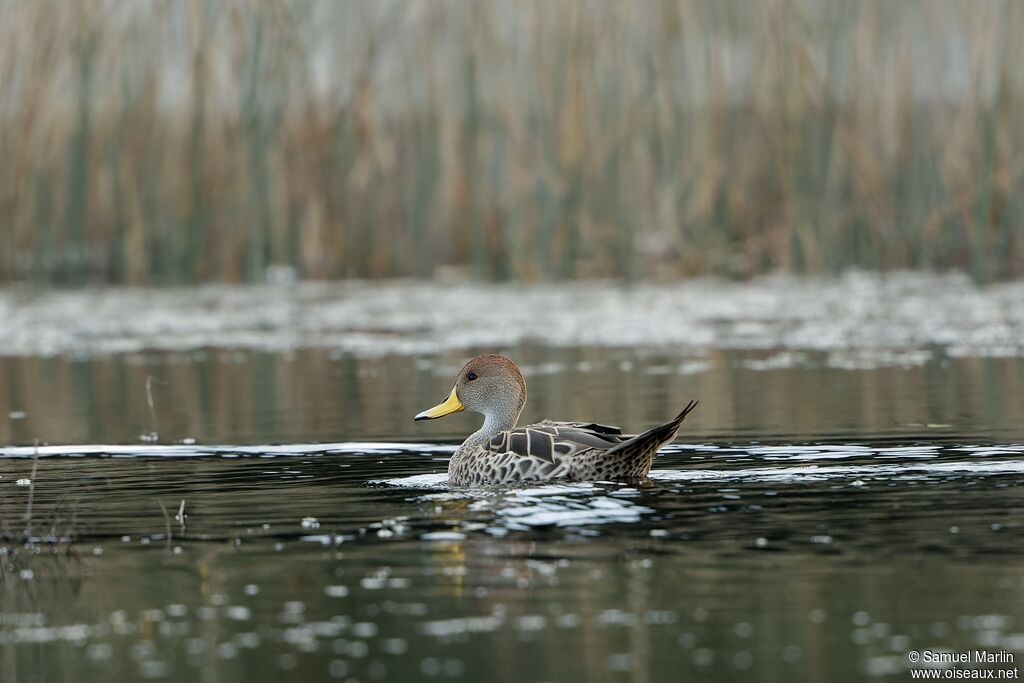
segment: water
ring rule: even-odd
[[[716,337],[686,346],[661,341],[580,345],[573,317],[564,341],[518,336],[501,347],[524,365],[531,393],[525,418],[590,418],[640,430],[672,414],[691,397],[702,401],[676,442],[659,457],[648,485],[558,484],[494,491],[453,490],[444,485],[445,464],[459,438],[476,426],[472,415],[414,424],[411,416],[445,394],[462,359],[493,346],[461,341],[422,347],[422,326],[400,333],[379,319],[330,334],[331,344],[300,336],[273,349],[236,329],[230,349],[198,334],[195,343],[154,344],[126,332],[117,351],[98,332],[77,346],[0,357],[0,443],[0,524],[8,542],[0,563],[0,681],[462,680],[466,681],[907,680],[908,650],[1006,649],[1024,657],[1024,528],[1019,521],[1024,477],[1024,359],[999,337],[1017,324],[1012,307],[991,305],[997,316],[973,331],[976,347],[961,337],[899,345],[865,334],[854,344],[734,343],[746,312],[718,318]],[[363,352],[336,340],[371,333],[392,341]],[[825,327],[830,307],[824,305],[791,327]],[[33,317],[40,336],[53,340],[62,327]],[[287,317],[267,326],[265,339],[284,340]],[[16,543],[26,528],[35,544]]]

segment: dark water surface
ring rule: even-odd
[[[702,400],[677,442],[659,457],[648,485],[563,484],[499,491],[454,491],[443,484],[447,457],[476,420],[464,414],[430,424],[412,423],[411,416],[446,395],[454,372],[473,351],[365,357],[313,349],[285,351],[221,350],[0,358],[0,443],[0,511],[4,533],[13,540],[28,526],[37,549],[10,542],[0,562],[0,681],[253,681],[257,680],[672,681],[909,680],[907,651],[989,649],[1024,653],[1024,424],[1024,360],[1018,357],[963,357],[928,349],[927,356],[776,350],[694,351],[554,348],[522,344],[507,350],[524,366],[531,391],[526,418],[589,418],[640,430],[671,415],[691,397]]]

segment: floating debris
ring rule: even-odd
[[[446,541],[451,542],[466,540],[466,534],[459,532],[443,531],[423,533],[420,537],[421,540],[430,541]]]
[[[251,619],[252,613],[248,607],[237,605],[233,605],[225,608],[225,616],[234,621],[246,621]]]

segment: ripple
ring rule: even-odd
[[[964,461],[923,464],[911,463],[883,465],[819,466],[779,467],[725,470],[651,470],[650,479],[657,481],[676,481],[680,480],[699,481],[730,481],[735,480],[769,482],[801,482],[870,477],[887,479],[904,478],[919,478],[933,474],[963,473],[980,476],[1011,474],[1024,474],[1024,461],[986,462]]]
[[[290,544],[350,550],[366,544],[417,543],[440,549],[497,537],[534,539],[539,531],[577,536],[621,534],[642,542],[735,543],[744,549],[846,552],[868,541],[860,529],[883,525],[869,536],[871,543],[902,549],[909,535],[930,552],[1011,552],[1023,530],[1007,511],[1017,507],[1019,485],[1024,482],[1024,445],[1017,443],[884,442],[880,443],[675,443],[660,454],[648,482],[628,485],[614,482],[558,482],[475,489],[449,487],[445,460],[456,448],[450,444],[355,442],[238,447],[229,445],[45,446],[33,481],[34,509],[43,518],[61,514],[67,521],[57,525],[60,536],[97,544],[98,551],[119,551],[99,544],[117,538],[116,548],[171,548],[174,554],[190,554],[194,543],[207,541],[287,553]],[[0,481],[10,516],[22,514],[30,488],[16,486],[33,465],[25,461],[34,448],[0,448]],[[63,507],[71,493],[74,510]]]
[[[67,458],[81,457],[148,458],[238,457],[243,456],[262,458],[346,454],[377,455],[390,455],[414,452],[419,453],[451,454],[456,450],[456,446],[422,443],[369,442],[344,442],[338,443],[259,445],[134,445],[53,445],[0,447],[0,458],[60,457]]]

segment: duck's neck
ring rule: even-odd
[[[489,441],[492,437],[501,432],[513,429],[516,425],[521,409],[517,411],[493,412],[485,413],[485,420],[481,428],[468,437],[464,442],[463,447],[474,447]]]

